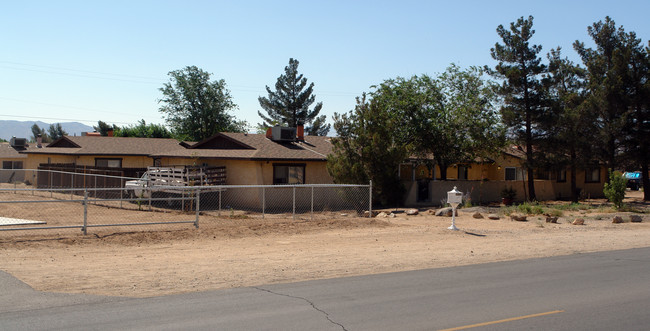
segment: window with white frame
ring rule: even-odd
[[[5,169],[23,169],[23,161],[3,161],[3,165],[2,168]]]
[[[600,181],[600,172],[601,172],[599,167],[595,167],[593,168],[587,168],[585,171],[585,183],[599,183]]]
[[[95,166],[98,167],[117,168],[121,168],[122,166],[122,159],[120,158],[96,158],[95,161]]]
[[[305,184],[305,164],[273,164],[273,184]]]

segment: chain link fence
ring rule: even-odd
[[[26,235],[28,233],[66,236],[68,234],[81,232],[87,234],[118,227],[123,231],[149,231],[197,228],[226,220],[231,221],[261,222],[266,219],[311,220],[326,219],[344,216],[354,217],[363,216],[365,211],[371,211],[371,185],[336,185],[332,184],[235,186],[231,185],[209,186],[176,186],[130,187],[127,183],[137,181],[133,178],[89,174],[65,173],[51,171],[19,170],[25,172],[12,177],[22,179],[0,183],[0,239]],[[68,181],[63,179],[48,181],[46,187],[37,184],[39,175],[58,179],[68,177]],[[111,183],[116,187],[104,187],[95,183]],[[0,176],[8,176],[4,171],[0,171]],[[28,178],[37,178],[33,182]]]

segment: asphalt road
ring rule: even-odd
[[[0,272],[0,330],[92,330],[96,329],[151,330],[205,329],[214,330],[428,330],[470,327],[475,330],[649,330],[650,324],[650,248],[573,255],[568,256],[386,274],[253,287],[149,298],[124,298],[45,293],[35,291],[6,273]]]

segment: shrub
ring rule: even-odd
[[[623,200],[625,196],[626,186],[626,180],[620,172],[616,171],[609,170],[609,183],[605,183],[603,192],[609,201],[613,203],[614,207],[617,209],[621,209],[623,205]]]

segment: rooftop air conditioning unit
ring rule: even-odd
[[[272,128],[272,141],[288,142],[292,142],[296,140],[296,128],[284,127],[276,126]]]
[[[15,148],[25,148],[27,144],[27,139],[25,138],[20,138],[12,137],[10,140],[10,145]]]

